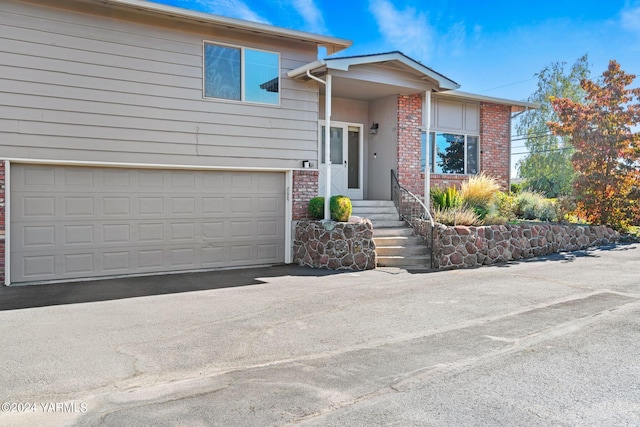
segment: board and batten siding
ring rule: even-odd
[[[199,166],[291,168],[300,167],[300,160],[314,159],[317,154],[318,90],[316,82],[306,83],[287,79],[286,72],[314,60],[318,51],[313,44],[256,35],[249,36],[232,30],[113,10],[105,6],[91,6],[82,11],[73,11],[71,3],[61,0],[52,8],[37,2],[0,1],[0,104],[0,155],[5,158],[193,165]],[[280,52],[281,102],[276,106],[203,99],[202,82],[202,40]]]

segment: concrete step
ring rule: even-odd
[[[353,215],[361,216],[365,216],[369,214],[392,214],[398,217],[398,213],[395,207],[355,207],[352,209]]]
[[[376,221],[398,221],[399,217],[397,213],[364,213],[366,214],[352,212],[354,213],[351,214],[360,217],[367,218],[373,222]]]
[[[377,261],[378,266],[383,267],[422,267],[426,268],[429,267],[430,263],[428,256],[425,255],[421,256],[377,256],[378,263]]]
[[[395,256],[408,257],[421,256],[425,257],[428,256],[428,247],[421,245],[415,245],[405,246],[401,245],[395,246],[376,246],[376,252],[378,257],[383,256]]]
[[[374,239],[379,237],[402,236],[413,236],[413,229],[407,226],[403,223],[401,227],[397,227],[377,228],[374,227],[373,232]]]
[[[400,235],[386,236],[382,237],[374,235],[374,240],[376,247],[385,246],[417,246],[415,245],[423,246],[423,238],[419,236],[404,236]]]
[[[351,200],[352,206],[353,207],[366,207],[370,206],[381,207],[395,207],[394,203],[395,202],[386,200],[382,201],[376,200]]]
[[[389,220],[375,220],[377,221],[372,221],[372,223],[374,230],[377,228],[386,228],[403,227],[407,225],[404,221],[400,221],[396,220],[395,221]]]

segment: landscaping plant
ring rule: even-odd
[[[463,202],[462,198],[459,192],[456,187],[449,187],[444,190],[437,188],[432,189],[431,193],[431,197],[433,204],[434,208],[448,209],[452,208],[456,208],[461,206]]]
[[[336,221],[347,222],[352,213],[352,205],[351,201],[348,197],[341,195],[337,195],[330,198],[330,206],[331,218]]]
[[[311,199],[308,206],[308,212],[311,218],[316,219],[324,219],[324,197],[319,196]]]
[[[494,206],[495,197],[500,188],[496,180],[490,176],[483,173],[479,175],[473,176],[461,185],[460,194],[465,205],[473,209],[478,217],[482,219],[488,215]]]

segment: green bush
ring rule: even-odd
[[[460,194],[465,204],[469,206],[488,210],[489,206],[493,203],[495,195],[498,191],[500,187],[496,180],[492,177],[482,172],[481,174],[470,177],[467,181],[463,182],[460,189]]]
[[[496,204],[497,214],[503,217],[508,221],[512,220],[516,218],[517,205],[516,196],[507,193],[501,192],[496,192]]]
[[[511,193],[516,194],[518,194],[522,192],[523,190],[523,184],[521,183],[512,183],[510,187]]]
[[[476,214],[474,210],[466,207],[442,208],[436,207],[434,211],[434,220],[439,223],[446,225],[460,225],[471,226],[480,225],[481,221]]]
[[[324,219],[324,197],[317,196],[311,199],[308,206],[308,212],[311,218],[316,219]]]
[[[491,213],[487,215],[486,215],[483,220],[483,225],[504,225],[508,223],[507,218],[497,213]]]
[[[537,219],[545,221],[555,221],[557,217],[557,209],[554,201],[546,198],[542,195],[538,193],[528,191],[524,191],[516,196],[516,217],[528,220],[533,220]]]
[[[352,205],[351,201],[348,197],[341,195],[332,196],[330,200],[330,204],[331,218],[336,221],[347,222],[352,213]]]
[[[456,208],[461,206],[463,201],[461,196],[459,192],[456,187],[450,187],[444,190],[437,188],[431,190],[431,196],[434,208],[439,208],[443,209],[452,208]]]

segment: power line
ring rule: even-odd
[[[534,154],[544,153],[557,152],[561,152],[572,149],[569,147],[565,147],[563,148],[551,149],[541,150],[533,152],[533,153],[528,151],[522,152],[511,153],[511,156],[517,155]]]

